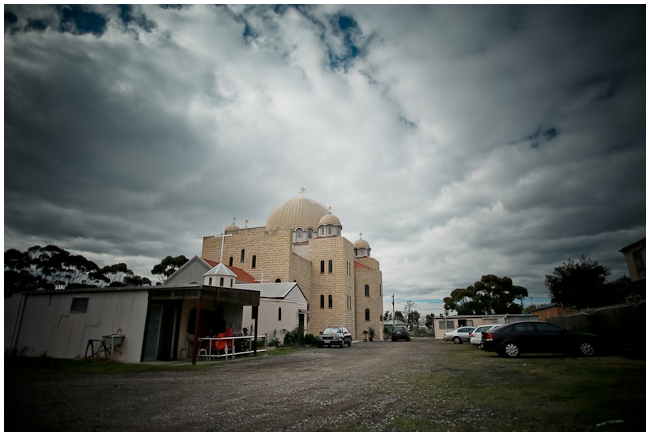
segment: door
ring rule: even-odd
[[[144,344],[142,361],[148,361],[157,360],[160,334],[163,316],[163,304],[158,304],[150,303],[146,325],[145,343]]]

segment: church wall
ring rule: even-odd
[[[355,334],[354,311],[354,260],[352,244],[346,238],[336,237],[318,238],[310,241],[310,252],[312,284],[310,295],[309,326],[308,332],[317,335],[328,326],[343,326],[347,328],[355,339],[359,335]],[[329,295],[332,295],[332,308],[329,307]],[[324,272],[321,274],[321,261],[324,261]],[[332,273],[329,272],[329,263],[332,259]],[[321,307],[321,294],[324,300],[324,307]]]
[[[291,247],[292,231],[287,229],[267,231],[265,227],[252,228],[227,231],[231,236],[225,236],[223,260],[224,265],[229,266],[229,257],[233,258],[233,266],[244,269],[259,282],[264,272],[264,281],[272,283],[279,279],[283,282],[288,282],[291,258]],[[218,236],[204,237],[202,257],[216,262],[220,262],[221,244],[222,238]],[[244,262],[241,262],[241,249],[245,250]],[[252,262],[253,256],[257,257],[254,269]]]
[[[311,291],[312,285],[311,281],[312,265],[310,261],[294,253],[291,257],[289,275],[285,282],[291,282],[296,281],[306,297],[308,302],[311,302]]]
[[[379,269],[379,262],[371,258],[362,258],[355,261],[367,267],[359,267],[355,268],[355,286],[356,308],[355,312],[356,324],[356,330],[361,337],[363,336],[362,332],[367,331],[369,327],[373,327],[375,331],[375,339],[383,339],[383,323],[380,319],[383,314],[383,292],[382,275]],[[366,322],[366,309],[369,309],[370,320]],[[365,286],[369,285],[369,296],[365,296]]]

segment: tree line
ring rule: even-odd
[[[608,283],[607,278],[610,274],[608,268],[583,255],[577,261],[570,259],[554,269],[553,273],[545,276],[545,284],[552,302],[564,307],[573,307],[579,309],[590,307],[596,307],[623,302],[631,287],[631,280],[625,276]],[[499,277],[492,274],[481,276],[481,280],[465,288],[459,288],[452,291],[450,296],[443,299],[445,311],[453,310],[462,315],[520,314],[526,310],[523,305],[523,298],[529,295],[526,288],[514,285],[513,281],[508,277]]]
[[[126,286],[149,286],[153,283],[149,278],[136,275],[124,262],[100,267],[94,262],[81,255],[77,255],[54,245],[48,245],[44,247],[36,245],[23,252],[13,248],[6,250],[4,254],[4,265],[5,293],[40,290],[57,290],[81,288],[115,287]],[[158,285],[171,275],[188,260],[183,254],[175,257],[167,256],[150,271],[160,279]]]

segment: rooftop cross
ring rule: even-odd
[[[223,261],[223,254],[225,238],[226,237],[233,236],[229,234],[227,236],[225,233],[225,226],[224,226],[222,234],[220,237],[221,239],[221,252],[220,263],[224,262]]]
[[[304,186],[300,189],[299,193],[302,194],[300,195],[304,197],[304,194],[308,192],[307,191],[304,187]]]

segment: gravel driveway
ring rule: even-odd
[[[396,414],[403,414],[408,406],[407,384],[401,380],[408,371],[428,370],[433,355],[449,348],[431,339],[417,339],[410,342],[355,342],[351,348],[308,348],[289,355],[245,358],[214,365],[202,371],[171,371],[70,377],[65,379],[28,382],[21,380],[5,380],[5,431],[309,431],[356,430],[382,431]]]

